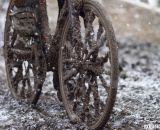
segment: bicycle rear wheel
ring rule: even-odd
[[[17,32],[14,28],[13,21],[11,17],[11,12],[14,6],[14,0],[11,0],[8,8],[5,26],[4,37],[4,54],[5,60],[6,72],[8,84],[9,87],[12,95],[14,97],[18,100],[26,101],[30,104],[36,104],[40,96],[41,90],[45,79],[46,71],[46,65],[45,56],[42,50],[42,44],[40,43],[34,43],[36,42],[33,36],[25,35],[22,34]]]
[[[109,118],[113,108],[115,102],[117,90],[119,69],[118,68],[118,54],[117,45],[113,29],[111,23],[106,16],[104,11],[99,3],[91,0],[84,0],[84,5],[80,12],[78,9],[75,14],[73,12],[74,21],[70,21],[69,18],[67,19],[63,30],[61,46],[59,53],[59,72],[60,88],[63,101],[67,112],[72,122],[77,122],[81,121],[86,123],[92,130],[96,130],[101,129],[105,125]],[[74,26],[70,25],[70,23],[74,23]],[[73,31],[72,36],[70,36],[71,31]]]

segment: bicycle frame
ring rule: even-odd
[[[56,71],[58,67],[57,62],[58,64],[58,56],[57,52],[59,51],[61,39],[62,31],[66,19],[69,19],[71,23],[71,25],[72,31],[71,29],[70,34],[71,36],[75,26],[73,17],[71,16],[75,13],[73,12],[75,7],[72,5],[72,1],[71,0],[67,0],[63,3],[63,7],[59,9],[60,11],[58,16],[57,23],[54,35],[53,34],[50,44],[51,44],[50,46],[50,50],[49,48],[48,53],[46,57],[48,65],[48,71],[53,71],[53,68],[54,66]],[[55,59],[53,60],[50,59]]]

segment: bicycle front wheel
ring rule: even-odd
[[[63,30],[61,46],[59,53],[59,72],[60,88],[64,105],[68,114],[70,118],[73,122],[81,121],[86,123],[92,130],[96,130],[101,129],[105,125],[109,118],[113,108],[116,97],[118,82],[118,54],[117,45],[113,29],[111,23],[106,16],[104,11],[99,3],[91,0],[84,0],[83,8],[79,11],[78,9],[75,14],[74,12],[73,19],[75,21],[70,21],[69,18],[67,19]],[[73,26],[69,23],[74,23],[75,25]],[[72,36],[69,34],[73,31]]]

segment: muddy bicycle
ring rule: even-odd
[[[117,45],[113,29],[111,24],[100,4],[91,0],[66,0],[59,14],[55,34],[51,36],[48,45],[44,44],[39,36],[41,32],[38,20],[40,16],[38,10],[39,6],[35,6],[32,8],[26,8],[14,14],[12,12],[14,5],[13,0],[10,0],[6,20],[4,38],[4,51],[6,70],[8,85],[13,96],[18,100],[26,101],[31,104],[36,104],[40,96],[47,71],[53,71],[54,75],[53,85],[57,87],[57,91],[60,91],[60,97],[61,97],[65,108],[71,121],[75,123],[84,122],[89,126],[89,128],[94,130],[103,128],[110,116],[113,108],[117,92],[118,76],[118,58]],[[13,20],[15,16],[20,18],[16,25]],[[21,27],[17,27],[17,24],[21,24]]]

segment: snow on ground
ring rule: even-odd
[[[119,87],[117,97],[117,101],[112,119],[112,126],[110,127],[117,129],[127,129],[128,127],[131,129],[143,129],[144,126],[150,124],[156,125],[160,124],[160,74],[159,76],[160,70],[159,68],[160,64],[160,46],[158,45],[153,45],[145,43],[139,42],[129,39],[120,39],[119,42],[119,52],[120,64],[122,65],[123,69],[123,70],[120,76]]]
[[[6,78],[5,77],[4,64],[4,60],[2,54],[3,56],[3,50],[2,52],[3,44],[3,35],[4,31],[5,19],[6,14],[4,13],[8,5],[7,2],[1,1],[0,4],[0,13],[1,11],[0,16],[0,62],[1,60],[0,65],[0,74],[2,79]]]
[[[143,130],[144,126],[148,125],[159,126],[160,122],[160,66],[160,45],[156,45],[137,41],[132,37],[132,39],[117,37],[119,44],[119,60],[121,65],[123,69],[120,76],[118,91],[116,104],[111,118],[106,126],[105,130],[111,129],[112,130]],[[56,92],[53,88],[51,73],[48,73],[47,79],[45,83],[43,93],[40,100],[38,104],[38,109],[34,109],[22,102],[18,102],[12,98],[9,92],[4,76],[4,59],[1,52],[0,57],[0,130],[37,130],[69,130],[88,129],[82,124],[76,124],[74,125],[70,123],[62,104],[58,100],[56,96]],[[5,11],[4,13],[0,13],[0,33],[3,32]],[[0,36],[0,46],[3,46],[1,34]]]

